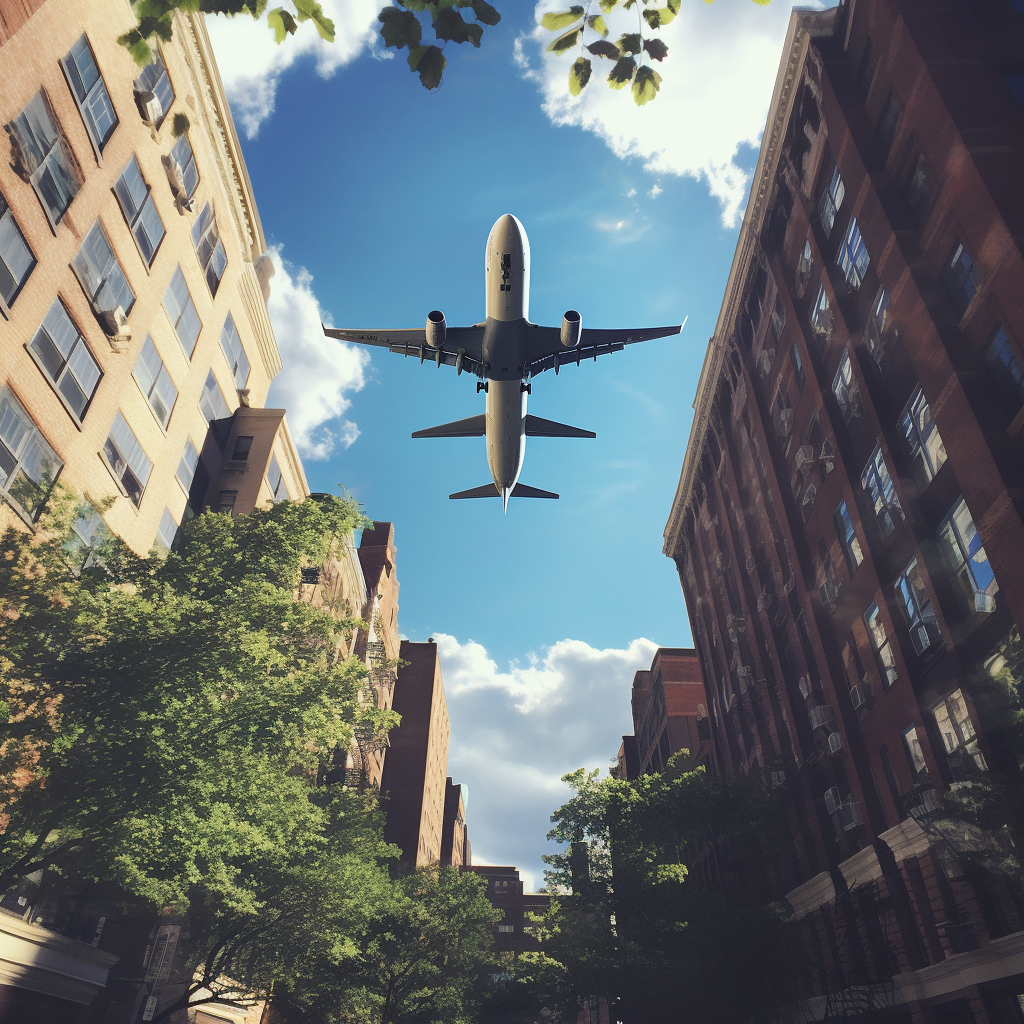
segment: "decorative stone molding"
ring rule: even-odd
[[[925,853],[930,847],[930,841],[925,833],[913,818],[908,817],[893,828],[883,833],[879,837],[892,851],[897,864],[909,857],[918,857]]]
[[[801,920],[825,905],[834,901],[836,897],[835,885],[829,872],[823,871],[787,894],[786,900],[792,906],[796,920]]]
[[[70,939],[26,922],[18,917],[0,911],[0,984],[30,991],[88,1006],[101,989],[106,986],[109,971],[119,958],[85,943]]]

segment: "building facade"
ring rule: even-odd
[[[471,848],[466,820],[467,786],[453,783],[449,776],[446,781],[445,799],[440,861],[442,865],[458,868],[472,865]]]
[[[758,772],[786,798],[793,838],[789,861],[777,869],[808,953],[797,1019],[865,1019],[992,1022],[1024,1022],[1024,935],[1019,881],[984,865],[1007,840],[997,827],[1000,785],[1021,792],[1020,628],[1024,623],[1024,371],[1024,205],[1018,183],[1024,179],[1024,15],[1009,1],[973,5],[856,0],[829,11],[793,14],[726,294],[698,385],[695,422],[665,537],[665,551],[677,564],[705,683],[717,763],[725,773]],[[988,816],[964,817],[956,793],[976,793]]]
[[[499,952],[520,952],[539,949],[541,944],[532,931],[529,914],[541,914],[548,909],[551,897],[545,893],[526,893],[517,868],[510,866],[474,865],[463,868],[487,879],[486,895],[491,904],[503,914],[502,919],[494,924],[494,949]]]
[[[671,756],[683,750],[689,751],[687,764],[692,767],[702,765],[714,772],[714,752],[709,725],[706,698],[699,662],[695,650],[686,648],[658,648],[649,670],[635,672],[631,694],[631,708],[635,735],[624,738],[615,772],[619,778],[632,779],[646,773],[662,771]]]
[[[441,857],[450,730],[446,700],[436,645],[432,639],[426,643],[401,642],[399,657],[401,662],[394,691],[393,710],[401,716],[401,724],[391,731],[381,784],[386,800],[385,839],[401,848],[403,861],[416,867],[440,863]]]

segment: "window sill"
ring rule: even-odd
[[[97,454],[101,462],[108,472],[120,495],[125,498],[136,515],[140,514],[140,506],[137,506],[131,499],[123,485],[101,450]],[[139,503],[145,497],[144,496],[144,491]]]
[[[23,347],[34,362],[71,419],[79,432],[84,431],[82,419],[87,411],[96,392],[95,388],[81,419],[74,411],[65,397],[58,389],[40,359],[27,342]],[[97,390],[103,378],[102,370],[96,386]]]

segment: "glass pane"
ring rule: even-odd
[[[98,82],[86,101],[84,109],[86,113],[86,120],[90,121],[98,145],[101,150],[112,133],[118,122],[115,112],[105,86],[102,82]]]
[[[13,287],[5,288],[3,293],[6,301],[10,302],[18,288],[24,280],[35,263],[34,258],[14,220],[13,216],[8,210],[0,219],[0,259],[6,266],[13,280]]]
[[[147,335],[140,355],[133,372],[144,394],[148,396],[157,377],[162,367],[162,361],[150,336]]]
[[[981,594],[994,595],[999,589],[970,512],[965,502],[961,501],[952,516],[963,545],[975,586]],[[977,610],[993,610],[980,608]]]
[[[140,230],[135,233],[140,242],[140,246],[146,255],[147,263],[151,261],[165,234],[165,229],[150,195],[146,197],[142,209],[139,222]],[[143,244],[143,232],[148,244]]]
[[[164,305],[171,320],[172,324],[176,324],[188,297],[188,289],[182,271],[177,267],[163,299]]]
[[[35,170],[43,161],[47,153],[58,144],[58,134],[41,92],[36,94],[16,120],[16,129],[19,141],[25,150],[31,170]]]
[[[192,356],[202,325],[193,302],[190,296],[177,325],[178,336],[188,356]]]
[[[934,715],[947,754],[956,750],[959,745],[959,740],[944,702],[935,708]]]
[[[19,408],[16,408],[12,400],[6,396],[0,397],[0,438],[12,455],[17,456],[21,448],[22,444],[30,429],[29,425]]]
[[[133,155],[115,186],[115,190],[127,218],[131,223],[147,197],[147,189],[136,159]]]
[[[87,397],[91,397],[100,378],[100,370],[84,341],[80,340],[72,353],[69,363],[69,369],[76,379]]]
[[[176,474],[186,491],[190,490],[198,461],[198,453],[190,440],[187,440]]]
[[[88,400],[88,396],[70,372],[66,372],[62,378],[59,387],[60,392],[79,418],[83,416]]]
[[[56,381],[65,363],[65,358],[57,349],[44,329],[40,327],[31,343],[31,349],[38,356],[51,380]]]
[[[69,63],[73,78],[77,78],[76,91],[80,90],[78,97],[79,101],[83,101],[86,95],[99,78],[99,72],[91,52],[86,36],[82,35],[76,42],[69,53]],[[73,73],[77,70],[77,76]]]
[[[157,380],[153,394],[154,408],[162,425],[166,428],[178,394],[177,390],[164,366]]]

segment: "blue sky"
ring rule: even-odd
[[[396,523],[401,633],[413,640],[439,639],[452,723],[450,774],[470,787],[469,825],[476,858],[518,864],[538,886],[549,814],[566,795],[557,778],[582,764],[607,766],[629,726],[629,690],[634,670],[649,664],[654,648],[692,642],[674,565],[660,551],[690,428],[695,387],[735,248],[738,219],[775,75],[789,8],[720,0],[711,8],[695,0],[670,37],[662,94],[642,111],[597,80],[575,105],[565,96],[566,63],[542,57],[534,3],[502,1],[502,24],[485,30],[481,49],[450,46],[443,88],[428,94],[400,59],[382,59],[372,36],[375,0],[335,0],[340,39],[333,50],[306,37],[275,49],[240,21],[211,27],[268,241],[278,257],[271,310],[286,366],[269,399],[284,406],[302,447],[312,490],[349,489],[371,517]],[[687,324],[684,333],[534,380],[531,412],[597,431],[597,440],[530,440],[522,482],[561,493],[559,502],[513,500],[505,517],[498,501],[450,502],[447,494],[489,481],[482,439],[411,440],[411,431],[483,411],[473,378],[378,351],[367,354],[319,337],[317,316],[340,327],[420,326],[431,308],[441,308],[452,325],[483,319],[483,251],[488,229],[506,211],[520,217],[532,247],[531,320],[555,325],[566,308],[580,309],[587,327]]]

